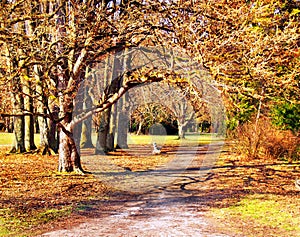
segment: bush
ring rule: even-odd
[[[275,159],[283,158],[291,160],[298,160],[300,157],[300,138],[296,136],[290,131],[281,131],[273,127],[270,119],[266,118],[260,118],[258,121],[252,120],[243,124],[238,126],[234,132],[232,138],[234,142],[234,146],[233,147],[234,151],[244,156],[249,159],[253,159],[261,157],[270,158],[277,158]]]
[[[285,130],[289,130],[296,134],[300,132],[300,104],[294,104],[287,102],[279,104],[278,104],[273,107],[271,111],[272,119],[273,124],[274,124],[280,129]]]
[[[264,149],[264,153],[267,157],[272,158],[282,158],[287,159],[290,161],[295,160],[299,160],[300,156],[300,138],[295,136],[291,131],[279,131],[274,129],[274,131],[273,135],[269,136],[267,140],[267,141],[262,148]]]

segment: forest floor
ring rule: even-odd
[[[182,150],[174,145],[164,146],[162,154],[156,156],[148,155],[151,148],[139,145],[133,145],[128,152],[118,151],[106,156],[99,156],[94,159],[89,154],[93,151],[83,150],[82,163],[87,170],[91,170],[92,164],[96,170],[103,166],[103,160],[99,164],[99,159],[109,161],[106,170],[102,169],[86,175],[60,174],[56,172],[57,156],[40,156],[35,154],[17,155],[8,155],[3,147],[0,156],[0,236],[164,236],[300,236],[300,191],[296,190],[294,183],[295,179],[300,178],[300,162],[289,163],[284,161],[260,159],[246,160],[232,154],[224,148],[213,167],[207,162],[208,146],[203,145],[195,152],[190,152],[193,158],[191,164],[184,163],[179,166],[172,166],[172,160],[179,158],[184,160],[184,156],[178,155]],[[192,148],[186,147],[186,152]]]

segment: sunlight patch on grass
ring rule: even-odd
[[[24,214],[17,216],[19,217],[14,217],[14,211],[8,209],[4,209],[0,210],[0,214],[4,216],[4,218],[0,218],[0,237],[5,236],[26,236],[30,235],[31,227],[37,226],[41,224],[45,224],[49,222],[52,222],[61,218],[71,215],[72,210],[72,206],[66,206],[60,209],[45,209],[42,211],[35,211],[30,214]]]
[[[14,134],[12,133],[0,132],[0,145],[11,145],[13,142],[14,138]],[[39,134],[35,134],[34,137],[35,143],[37,146],[40,142],[40,136]]]
[[[11,209],[5,208],[7,209],[0,209],[0,215],[2,216],[0,219],[0,237],[5,236],[19,236],[17,235],[20,231],[20,227],[23,226],[24,226],[24,224],[20,219],[13,216],[13,212],[9,210]]]
[[[0,220],[0,237],[3,237],[8,235],[9,234],[9,230],[5,227],[5,222],[1,217]]]
[[[214,140],[216,140],[220,138],[215,138],[210,134],[200,134],[202,135],[196,134],[186,134],[186,138],[182,140],[179,140],[177,135],[160,136],[142,135],[129,134],[128,137],[128,144],[151,144],[154,142],[158,143],[160,145],[172,145],[193,144],[206,144],[210,143]]]
[[[64,208],[58,209],[48,209],[42,212],[36,214],[35,222],[40,223],[46,223],[60,218],[65,217],[70,215],[72,211],[72,207],[70,206],[65,206]]]
[[[272,228],[276,228],[287,231],[293,231],[300,232],[300,217],[299,215],[300,209],[298,204],[294,202],[290,203],[284,199],[280,199],[280,197],[273,195],[249,195],[243,199],[236,205],[227,208],[217,209],[213,210],[214,215],[221,219],[235,218],[239,218],[241,221],[253,223],[253,226],[256,226]]]
[[[13,140],[13,133],[8,133],[0,132],[0,145],[3,145],[12,144]]]
[[[212,141],[216,141],[223,140],[223,138],[221,137],[217,137],[216,134],[201,134],[187,133],[186,135],[186,139],[180,140],[179,140],[177,135],[165,135],[167,136],[161,135],[155,135],[157,136],[151,135],[144,135],[128,134],[128,145],[137,145],[135,144],[143,145],[147,145],[151,144],[155,142],[160,145],[176,145],[195,144],[199,145],[199,144],[203,145],[211,143]],[[92,141],[94,146],[95,146],[97,139],[97,134],[93,134],[92,137]],[[117,133],[115,137],[116,139],[117,137]]]

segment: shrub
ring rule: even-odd
[[[285,103],[278,104],[273,107],[271,111],[272,119],[272,123],[276,125],[279,129],[285,130],[289,130],[296,134],[300,132],[300,104],[293,104],[289,102],[285,102]]]
[[[267,141],[262,148],[264,149],[264,153],[267,157],[272,158],[284,158],[290,160],[288,161],[295,160],[299,160],[300,156],[300,138],[296,136],[290,131],[280,131],[273,129],[273,134],[272,134],[268,137]]]
[[[266,129],[261,129],[263,128],[266,121],[261,119],[261,121],[260,119],[256,125],[256,122],[252,120],[248,122],[242,124],[237,127],[233,133],[234,147],[233,146],[234,151],[250,159],[257,158],[259,157],[260,150],[261,144],[265,143],[266,137]]]
[[[300,156],[300,138],[296,136],[290,131],[283,131],[276,129],[268,118],[262,117],[258,121],[252,120],[243,124],[238,126],[233,135],[234,146],[233,147],[234,151],[250,159],[262,157],[269,158],[277,158],[275,159],[283,158],[291,160],[298,160]]]

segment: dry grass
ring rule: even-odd
[[[90,175],[85,176],[56,173],[57,160],[57,156],[42,156],[30,154],[22,155],[8,155],[2,151],[0,155],[0,193],[1,197],[0,202],[0,220],[1,224],[0,231],[0,236],[9,236],[28,235],[33,231],[50,222],[68,217],[76,206],[81,202],[96,197],[99,199],[106,198],[109,193],[108,188],[101,182]]]
[[[204,189],[209,193],[216,198],[209,204],[211,207],[207,216],[211,217],[214,221],[218,223],[219,230],[233,236],[285,236],[298,237],[300,232],[299,226],[300,220],[300,207],[299,205],[300,191],[295,188],[295,180],[300,178],[300,162],[295,162],[291,163],[272,159],[264,159],[246,160],[236,155],[224,153],[219,160],[212,172],[209,180],[200,186],[194,185],[193,189]]]
[[[296,178],[300,179],[300,162],[289,163],[282,161],[269,159],[243,160],[238,156],[225,152],[205,180],[194,181],[189,184],[185,185],[186,190],[199,198],[199,208],[207,211],[207,216],[219,222],[220,231],[233,235],[252,236],[297,236],[298,230],[294,220],[299,220],[300,215],[299,204],[300,193],[295,189],[294,182]],[[111,207],[108,200],[118,200],[118,206],[123,204],[119,201],[123,194],[124,200],[134,198],[133,194],[118,191],[106,185],[91,175],[58,174],[56,170],[57,162],[57,156],[41,156],[32,154],[20,155],[7,155],[3,150],[0,154],[0,236],[29,236],[54,228],[67,227],[83,221],[88,217],[103,217]],[[171,152],[177,149],[169,145],[163,148],[163,154],[158,156],[144,156],[150,150],[142,145],[137,145],[127,153],[121,152],[112,153],[109,157],[115,164],[124,167],[129,167],[132,171],[152,169],[172,159]],[[266,218],[269,214],[270,218]]]

